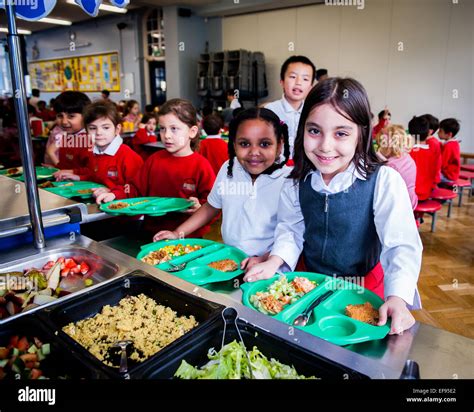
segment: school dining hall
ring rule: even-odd
[[[0,392],[5,393],[5,407],[63,409],[73,402],[85,406],[94,401],[121,408],[161,399],[198,402],[228,400],[231,392],[253,400],[304,399],[344,406],[374,406],[384,400],[403,408],[460,410],[474,401],[468,390],[474,371],[474,0],[0,0]],[[84,395],[77,400],[77,379]]]

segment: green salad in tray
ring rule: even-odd
[[[251,379],[253,374],[253,379],[317,379],[314,377],[306,377],[298,374],[294,367],[286,365],[272,358],[270,360],[255,347],[249,352],[247,357],[244,345],[235,340],[226,345],[218,352],[212,347],[208,353],[209,362],[200,368],[194,367],[184,360],[176,372],[175,377],[182,379]]]
[[[250,302],[256,309],[265,314],[275,315],[282,311],[286,305],[294,303],[317,286],[316,282],[304,277],[297,277],[290,281],[289,282],[286,276],[282,276],[274,282],[263,292],[258,292],[250,297]]]

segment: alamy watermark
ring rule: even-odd
[[[356,6],[358,11],[359,10],[363,10],[365,7],[365,0],[325,0],[325,5],[330,6]]]

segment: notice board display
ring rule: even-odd
[[[31,77],[31,87],[36,88],[43,92],[61,92],[67,90],[72,90],[84,92],[99,92],[106,89],[112,92],[120,92],[120,73],[118,53],[116,52],[56,59],[36,61],[28,63],[29,73]]]

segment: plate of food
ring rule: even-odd
[[[6,176],[9,177],[15,177],[20,175],[23,174],[23,167],[19,166],[21,167],[14,167],[3,170],[0,170],[0,175]]]
[[[383,304],[383,300],[371,291],[353,283],[319,274],[304,272],[293,272],[266,280],[241,285],[243,292],[243,304],[268,315],[289,325],[293,325],[294,320],[317,298],[329,290],[335,292],[314,309],[307,324],[303,326],[294,326],[337,345],[346,345],[385,338],[390,329],[389,323],[383,326],[377,326],[378,318],[378,309]]]
[[[104,185],[93,182],[82,181],[76,182],[52,182],[48,181],[39,185],[39,187],[57,195],[67,198],[88,198],[92,197],[93,189],[97,188],[104,187]]]
[[[165,271],[169,271],[173,270],[180,265],[186,265],[183,269],[177,272],[173,272],[174,275],[197,285],[202,285],[210,283],[215,283],[230,280],[243,273],[240,268],[241,262],[248,256],[239,249],[227,245],[204,239],[177,239],[179,240],[163,241],[150,244],[142,247],[142,251],[137,255],[137,259],[154,266]]]
[[[101,205],[100,209],[105,212],[112,215],[119,215],[134,216],[138,215],[161,216],[171,212],[176,212],[183,211],[192,206],[193,202],[186,199],[180,198],[148,197],[143,197],[141,198],[134,198],[118,200]]]
[[[50,179],[53,179],[53,174],[59,171],[59,169],[50,167],[37,166],[35,169],[36,171],[36,177],[38,181]],[[18,180],[23,182],[24,181],[23,168],[19,168],[21,169],[21,173],[14,176],[14,178]],[[11,169],[6,169],[9,170]]]

